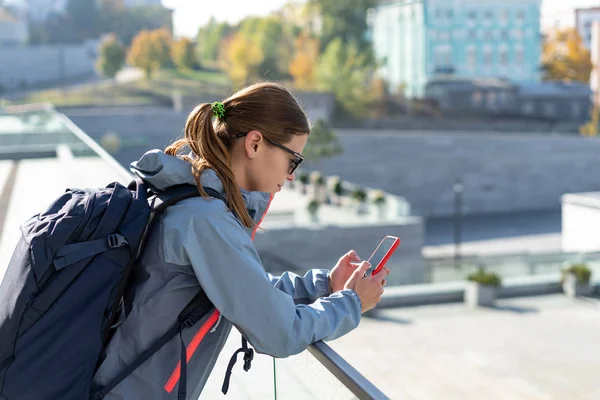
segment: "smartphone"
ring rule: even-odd
[[[365,276],[370,276],[375,275],[379,273],[389,259],[400,243],[400,239],[396,237],[392,236],[386,236],[380,243],[371,256],[368,261],[372,266],[366,271]]]

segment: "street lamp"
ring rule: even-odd
[[[453,186],[454,198],[454,235],[455,249],[454,253],[455,263],[455,268],[458,268],[460,264],[460,253],[461,231],[461,223],[462,201],[462,195],[464,190],[464,186],[461,180],[457,180]]]

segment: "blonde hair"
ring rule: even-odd
[[[214,121],[211,104],[200,104],[190,113],[187,119],[184,138],[178,140],[166,148],[166,153],[173,156],[182,156],[191,162],[192,170],[201,195],[208,197],[200,182],[200,178],[204,170],[211,169],[215,171],[223,185],[229,207],[240,219],[244,226],[252,228],[255,224],[245,206],[240,189],[237,185],[231,166],[231,152],[232,137],[237,134],[257,130],[267,139],[276,143],[284,144],[290,140],[292,135],[310,134],[310,126],[305,113],[289,91],[280,84],[267,82],[251,85],[239,91],[224,101],[225,117]],[[196,157],[192,158],[180,154],[185,147],[189,147]]]

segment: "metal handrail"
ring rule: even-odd
[[[128,171],[114,158],[103,148],[65,115],[60,113],[57,113],[59,117],[66,127],[93,151],[104,161],[115,170],[124,181],[125,184],[129,183],[133,178],[133,174]]]
[[[311,345],[308,349],[310,353],[348,389],[361,400],[389,400],[389,398],[360,373],[342,357],[323,341],[319,341]]]

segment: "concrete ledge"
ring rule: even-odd
[[[465,282],[461,281],[453,282],[428,284],[399,286],[387,287],[382,299],[376,308],[391,308],[462,302],[464,296]],[[498,294],[499,298],[521,297],[562,293],[562,287],[560,281],[560,274],[550,274],[546,275],[505,278]],[[594,292],[598,292],[598,282],[594,282]]]

